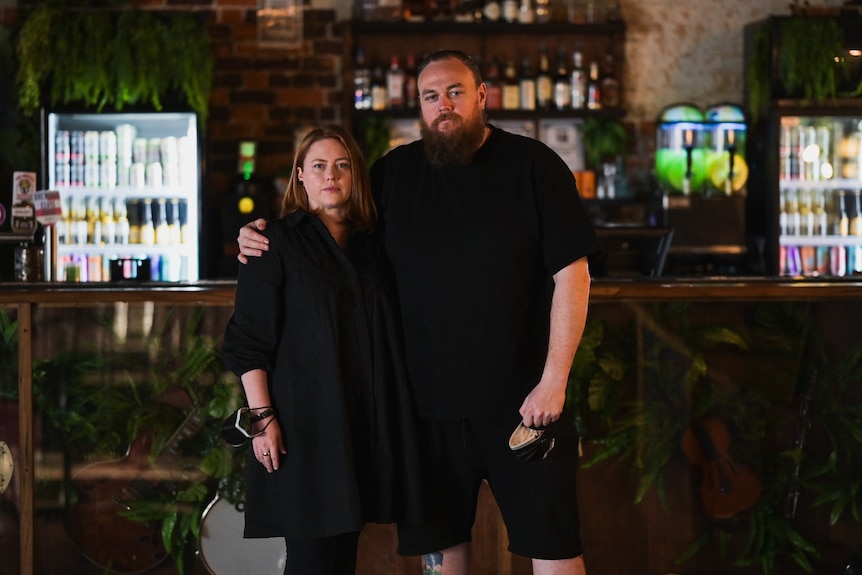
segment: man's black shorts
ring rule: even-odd
[[[555,437],[555,445],[545,460],[526,462],[516,457],[508,447],[508,439],[520,420],[518,413],[511,417],[452,419],[420,419],[420,435],[428,522],[420,526],[398,525],[400,555],[419,555],[442,550],[470,540],[480,486],[483,479],[488,481],[507,527],[511,552],[527,557],[551,560],[573,558],[582,554],[576,493],[576,473],[578,465],[578,438],[572,416],[566,411],[550,431]]]

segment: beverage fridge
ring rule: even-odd
[[[57,242],[57,280],[92,282],[115,280],[170,281],[194,281],[199,279],[201,256],[200,233],[202,158],[197,114],[190,112],[85,113],[44,110],[43,115],[43,186],[59,192],[63,216],[54,226]]]
[[[762,223],[764,261],[767,273],[795,277],[846,277],[862,274],[862,123],[862,100],[848,100],[822,107],[776,104],[765,121],[753,166],[757,171],[756,184],[759,192],[748,199],[759,204],[755,209],[763,210],[762,217],[755,220]]]

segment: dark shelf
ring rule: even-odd
[[[524,119],[585,118],[622,118],[626,112],[623,108],[608,108],[610,109],[591,110],[487,110],[487,115],[492,120]],[[377,117],[398,119],[413,118],[419,118],[419,108],[410,109],[362,110],[352,110],[353,119],[364,119]]]
[[[534,34],[538,35],[553,34],[606,34],[623,33],[626,29],[623,21],[589,24],[575,24],[564,22],[553,22],[541,24],[529,24],[498,22],[457,22],[451,21],[433,22],[410,22],[406,21],[388,22],[377,22],[355,21],[350,24],[354,34],[404,34],[408,33],[427,34],[448,34],[455,33],[478,34]]]

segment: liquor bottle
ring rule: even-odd
[[[620,103],[620,97],[619,82],[616,76],[612,53],[608,52],[605,57],[603,72],[601,82],[601,100],[603,108],[612,108],[619,107]]]
[[[400,109],[404,107],[404,86],[405,74],[399,63],[399,56],[393,55],[390,62],[390,66],[386,73],[386,89],[387,95],[386,100],[388,109]]]
[[[502,0],[502,16],[504,21],[508,23],[513,23],[517,21],[519,10],[519,6],[517,0]]]
[[[539,58],[539,69],[536,78],[536,108],[542,110],[546,110],[551,108],[554,94],[553,91],[553,83],[547,51],[547,46],[544,42],[540,45]]]
[[[569,73],[566,64],[566,52],[564,46],[558,47],[557,68],[553,83],[553,102],[555,110],[565,110],[571,108],[571,90]]]
[[[115,231],[115,243],[124,245],[130,243],[130,224],[127,207],[125,199],[118,197],[114,199]]]
[[[520,90],[519,86],[516,66],[513,60],[509,58],[504,69],[504,78],[502,90],[502,108],[505,110],[517,110],[520,105]]]
[[[850,236],[862,237],[862,205],[860,202],[860,191],[857,190],[853,193],[855,202],[855,210],[853,215],[849,222],[848,230]]]
[[[846,195],[844,191],[839,192],[838,202],[839,212],[837,220],[837,227],[836,231],[839,236],[849,236],[849,220],[846,203]]]
[[[535,21],[540,24],[547,24],[551,19],[551,4],[550,0],[535,0]]]
[[[169,244],[176,245],[182,244],[180,214],[180,203],[178,198],[172,198],[167,206],[167,210],[169,234]]]
[[[418,105],[418,91],[415,54],[409,52],[406,57],[404,84],[404,95],[405,107],[409,109],[415,109]]]
[[[385,76],[382,65],[379,61],[374,64],[372,69],[371,80],[371,109],[377,111],[381,111],[386,109],[388,96]]]
[[[520,108],[526,110],[535,110],[536,106],[536,79],[533,75],[532,67],[529,57],[524,57],[522,61],[521,73],[518,81],[520,93],[519,98]]]
[[[141,244],[141,201],[138,199],[130,199],[126,205],[129,225],[129,244]]]
[[[159,198],[156,203],[153,213],[154,235],[155,243],[159,245],[170,245],[170,229],[168,224],[167,211],[167,203],[165,198]]]
[[[102,197],[100,201],[101,238],[103,244],[114,244],[116,241],[116,220],[114,214],[114,209],[113,202],[110,197]]]
[[[155,231],[153,213],[152,198],[145,198],[143,201],[140,214],[141,215],[140,226],[140,243],[143,245],[155,245]]]
[[[361,47],[357,47],[354,74],[354,108],[358,110],[366,110],[371,109],[371,72],[365,61],[364,51]]]
[[[531,24],[535,22],[535,12],[533,8],[531,0],[520,0],[520,4],[517,19],[520,24]]]
[[[502,16],[502,9],[500,0],[485,0],[482,10],[483,20],[487,22],[496,22],[500,20]]]
[[[581,44],[577,44],[573,51],[572,58],[572,68],[570,76],[571,104],[573,109],[584,109],[586,106],[587,82],[587,75],[583,65],[583,56],[580,45]]]
[[[591,61],[589,68],[589,75],[587,83],[586,98],[586,107],[591,110],[596,110],[601,109],[602,105],[601,94],[601,89],[599,73],[599,67],[597,61]]]
[[[486,109],[491,110],[497,110],[503,108],[503,95],[502,97],[503,88],[500,76],[499,65],[496,57],[492,55],[489,60],[487,69],[485,75],[485,83],[487,88]]]

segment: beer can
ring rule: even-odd
[[[84,162],[85,152],[84,135],[84,131],[70,131],[70,158],[69,160],[72,165],[82,165]]]
[[[106,160],[115,162],[118,154],[118,145],[116,132],[108,130],[100,131],[99,140],[99,154],[100,160],[104,163]]]
[[[133,144],[132,163],[147,163],[147,138],[135,138]]]
[[[176,137],[172,136],[166,136],[161,139],[160,148],[160,159],[164,166],[179,163],[179,156],[178,141]]]
[[[84,133],[84,156],[85,162],[93,161],[97,163],[99,158],[99,140],[100,136],[98,131],[89,130]]]
[[[154,187],[162,187],[163,181],[162,166],[160,162],[156,161],[157,162],[151,162],[147,164],[145,177],[147,186]]]
[[[57,163],[55,167],[55,186],[62,187],[69,186],[71,182],[71,165],[68,163]]]
[[[133,188],[144,188],[146,185],[146,164],[142,162],[136,162],[131,165],[129,176],[129,186]]]
[[[100,181],[101,187],[111,189],[116,188],[118,181],[118,172],[116,163],[111,161],[106,161],[100,164]]]
[[[147,163],[154,163],[161,162],[161,138],[150,138],[147,143]]]
[[[137,130],[135,126],[130,124],[123,124],[116,127],[117,143],[117,157],[119,166],[130,166],[134,160],[134,143],[136,138]]]
[[[63,164],[68,164],[70,160],[71,150],[71,143],[70,132],[66,130],[60,130],[56,132],[55,141],[55,161],[58,165]]]
[[[70,164],[70,168],[69,185],[73,187],[80,187],[84,185],[84,164],[74,164]]]
[[[831,275],[839,277],[844,277],[847,273],[847,267],[846,252],[844,246],[831,246],[829,254],[830,268]]]
[[[84,185],[88,187],[98,187],[100,180],[100,167],[97,160],[93,162],[89,161],[84,165]]]

